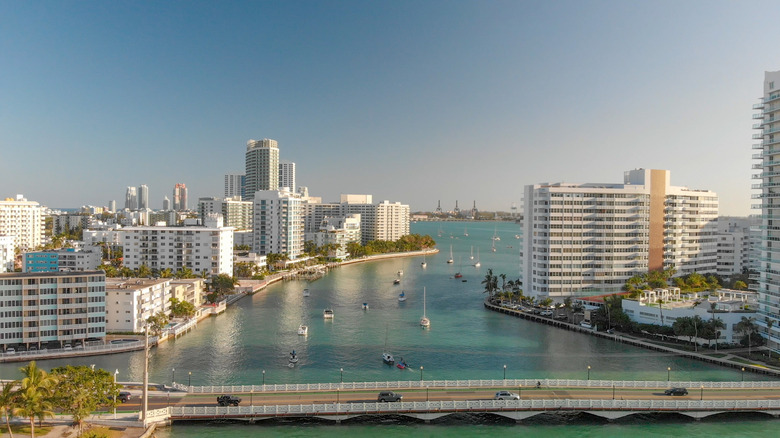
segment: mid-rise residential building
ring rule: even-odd
[[[330,217],[344,217],[348,215],[360,215],[361,245],[373,240],[383,240],[394,241],[410,233],[410,209],[408,205],[397,202],[392,203],[386,200],[377,204],[373,204],[372,195],[341,194],[341,203],[325,203],[315,202],[310,198],[309,202],[304,204],[304,217],[305,231],[309,237],[317,232],[324,219]]]
[[[327,217],[323,220],[319,231],[313,235],[314,244],[320,247],[331,245],[334,249],[327,255],[337,258],[346,258],[348,254],[347,245],[352,242],[359,243],[361,239],[361,231],[360,227],[361,219],[359,214],[355,214],[344,217]]]
[[[173,210],[178,211],[184,211],[188,209],[188,191],[185,183],[176,183],[173,192]]]
[[[8,198],[0,201],[0,235],[12,236],[15,247],[25,250],[36,248],[42,244],[42,239],[44,228],[44,223],[43,210],[39,203],[27,200],[21,195],[17,195],[16,198]]]
[[[0,273],[7,272],[11,272],[14,270],[15,254],[14,247],[15,249],[14,240],[12,236],[0,235]]]
[[[209,214],[222,214],[225,226],[232,227],[236,230],[252,230],[252,213],[253,203],[249,201],[242,201],[238,195],[231,198],[203,197],[198,199],[198,212],[201,219],[205,219]]]
[[[116,201],[114,200],[110,200],[108,204],[108,210],[113,213],[117,212],[116,211]]]
[[[184,301],[188,302],[197,308],[206,303],[205,294],[206,296],[205,284],[204,280],[199,278],[193,279],[171,279],[171,291],[172,297],[180,301]]]
[[[256,140],[250,139],[247,143],[245,159],[245,185],[244,200],[253,201],[256,191],[274,191],[279,189],[279,150],[277,140],[268,139]]]
[[[237,196],[241,199],[246,199],[245,190],[245,184],[246,179],[244,174],[232,173],[234,174],[226,174],[224,180],[225,180],[224,189],[224,198],[233,198]]]
[[[93,246],[103,244],[108,244],[113,247],[120,245],[121,243],[120,235],[121,225],[117,224],[97,224],[88,230],[84,230],[82,240],[86,246]]]
[[[142,185],[138,187],[138,209],[150,209],[149,196],[149,190],[147,185]]]
[[[255,192],[253,213],[254,217],[252,250],[261,255],[266,255],[271,253],[280,254],[286,254],[292,260],[297,258],[304,252],[304,230],[302,212],[302,201],[298,195],[285,190],[259,190]]]
[[[127,187],[126,192],[125,205],[125,209],[132,210],[138,210],[138,199],[136,187]]]
[[[110,333],[123,332],[144,333],[145,321],[150,317],[162,312],[166,314],[170,314],[170,298],[173,297],[170,278],[163,279],[133,278],[129,279],[107,278],[105,290],[106,298],[106,331]]]
[[[717,228],[718,198],[714,192],[671,186],[669,171],[637,169],[625,172],[623,184],[585,183],[547,183],[525,186],[522,275],[525,294],[555,297],[594,295],[619,292],[630,277],[650,271],[674,268],[679,276],[695,272],[702,274],[717,272]]]
[[[123,262],[126,267],[137,270],[142,264],[153,270],[170,269],[175,272],[187,268],[197,275],[205,274],[209,275],[224,274],[232,275],[233,271],[233,228],[223,226],[222,216],[213,216],[207,218],[203,225],[189,226],[155,226],[129,227],[121,230],[124,257]]]
[[[761,328],[762,334],[767,340],[767,346],[773,351],[780,352],[780,269],[780,193],[780,172],[777,165],[780,158],[780,71],[765,72],[762,96],[758,104],[753,105],[753,109],[761,111],[753,115],[754,127],[761,132],[753,135],[753,139],[758,141],[751,147],[761,152],[753,155],[758,161],[752,168],[759,170],[752,178],[758,182],[752,186],[758,191],[752,197],[760,202],[751,206],[756,209],[760,209],[760,222],[757,227],[759,237],[756,254],[757,266],[757,274],[750,277],[756,282],[749,286],[759,294],[759,318],[755,321]]]
[[[166,195],[163,199],[162,205],[162,209],[163,211],[167,211],[171,210],[171,204],[170,200]]]
[[[750,267],[750,259],[753,248],[754,239],[752,238],[751,227],[751,219],[746,217],[718,217],[718,223],[717,246],[717,271],[718,275],[725,277],[746,272]]]
[[[296,165],[294,162],[287,160],[279,160],[279,188],[287,187],[289,191],[294,192],[296,191]]]
[[[58,348],[68,343],[72,344],[104,340],[106,333],[106,280],[104,272],[100,271],[77,272],[5,273],[0,275],[0,345],[5,352],[9,347],[29,349],[34,346],[39,349],[45,346],[49,348]]]
[[[23,253],[23,272],[46,272],[69,271],[93,271],[98,269],[102,262],[102,249],[98,247],[88,247],[81,250],[70,248]]]
[[[95,220],[93,216],[89,214],[79,213],[64,213],[62,214],[55,214],[51,215],[52,221],[52,235],[58,235],[65,233],[72,232],[79,229],[83,230],[91,227]]]

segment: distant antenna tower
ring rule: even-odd
[[[436,214],[442,214],[441,204],[440,203],[440,199],[438,202],[438,205],[435,211]]]
[[[476,202],[474,199],[473,204],[473,206],[471,212],[471,216],[474,218],[476,218],[478,214],[478,211],[476,207]]]
[[[455,215],[459,215],[460,214],[460,210],[458,206],[458,201],[456,200],[454,211],[453,211]]]

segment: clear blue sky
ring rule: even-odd
[[[672,184],[717,191],[721,200],[721,215],[748,215],[751,202],[752,106],[761,95],[764,70],[780,70],[778,53],[780,5],[777,1],[273,1],[152,2],[144,1],[0,1],[0,197],[20,194],[54,208],[106,204],[112,198],[122,207],[126,186],[148,184],[154,209],[179,181],[188,184],[192,207],[199,196],[223,196],[223,174],[243,170],[246,140],[272,137],[279,142],[282,158],[297,162],[297,181],[328,202],[342,193],[372,193],[375,199],[410,203],[413,210],[432,210],[440,198],[444,209],[460,206],[508,210],[513,201],[520,205],[524,185],[542,182],[622,182],[623,171],[640,167],[672,170]]]

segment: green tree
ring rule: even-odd
[[[160,336],[162,332],[167,326],[169,322],[169,317],[163,312],[161,311],[149,317],[148,317],[146,321],[149,331],[152,336]]]
[[[140,278],[146,278],[151,276],[152,275],[152,271],[151,270],[147,265],[143,264],[141,265],[140,265],[137,271],[137,276]]]
[[[171,304],[170,308],[172,316],[178,318],[191,318],[196,314],[196,309],[194,305],[187,301],[181,301],[173,297],[169,300]]]
[[[219,274],[212,277],[209,286],[209,292],[207,295],[207,300],[212,303],[215,303],[220,300],[226,295],[232,294],[235,290],[235,286],[239,284],[238,278],[223,274]]]
[[[79,435],[83,433],[83,424],[85,419],[100,406],[114,407],[120,387],[113,382],[113,375],[102,369],[95,370],[91,367],[85,366],[69,366],[53,368],[52,373],[59,381],[53,395],[54,406],[60,408],[63,412],[72,416],[74,422],[79,428]]]
[[[190,268],[184,267],[179,269],[179,270],[175,272],[174,277],[178,279],[188,279],[195,278],[195,276]]]
[[[163,269],[159,272],[159,276],[162,278],[172,278],[174,274],[171,268],[166,268],[164,269]]]
[[[10,424],[10,417],[13,413],[13,411],[16,406],[18,395],[15,388],[18,382],[14,381],[7,381],[2,386],[2,391],[0,391],[0,413],[4,415],[7,428],[10,437],[13,438],[13,433]]]
[[[25,377],[21,380],[19,389],[17,406],[14,410],[14,414],[22,417],[29,418],[31,430],[31,437],[35,436],[34,426],[36,418],[42,419],[48,417],[53,417],[52,406],[50,399],[55,386],[58,382],[57,378],[50,375],[45,371],[37,367],[36,361],[32,361],[26,366],[20,369]]]
[[[487,270],[487,273],[481,284],[485,285],[484,292],[488,294],[489,298],[492,298],[494,293],[497,288],[497,277],[493,273],[492,268]]]
[[[740,280],[737,280],[734,284],[734,289],[741,290],[746,290],[748,286],[747,285],[744,281]]]

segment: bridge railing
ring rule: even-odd
[[[684,387],[690,389],[780,389],[780,381],[745,381],[729,382],[707,381],[635,381],[613,380],[535,379],[483,379],[479,380],[441,380],[365,382],[291,384],[191,386],[180,388],[192,393],[216,394],[286,392],[348,391],[354,390],[415,389],[493,388],[519,389],[534,388],[539,384],[543,388],[558,388],[573,387],[631,389],[654,389],[676,387]]]
[[[675,399],[653,400],[593,400],[571,399],[522,399],[520,400],[504,400],[434,401],[382,403],[376,402],[359,402],[293,405],[266,405],[227,407],[207,406],[174,406],[170,408],[170,415],[175,418],[201,417],[262,416],[291,415],[324,415],[345,414],[436,412],[459,411],[546,410],[576,410],[580,411],[595,410],[640,411],[708,411],[731,410],[780,410],[780,400],[685,400]]]

